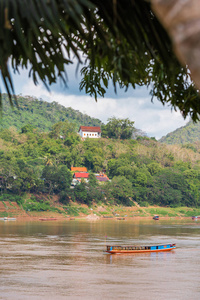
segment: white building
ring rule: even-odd
[[[91,127],[89,126],[80,126],[78,133],[81,137],[81,138],[85,139],[86,138],[101,138],[101,128],[98,126]]]

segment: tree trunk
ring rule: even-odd
[[[182,65],[187,65],[191,72],[191,76],[196,85],[197,88],[200,89],[200,0],[151,0],[152,5],[152,9],[155,14],[159,19],[167,31],[172,40],[174,47],[174,51]]]

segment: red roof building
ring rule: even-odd
[[[81,138],[85,139],[86,138],[100,138],[101,136],[101,128],[98,126],[92,126],[94,127],[88,126],[80,126],[78,133],[81,137]]]
[[[73,177],[77,179],[85,178],[88,179],[89,177],[89,173],[83,172],[79,172],[81,173],[76,172],[76,174],[75,172]]]

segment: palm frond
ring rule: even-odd
[[[193,86],[184,81],[188,74],[187,69],[179,63],[173,52],[170,39],[165,31],[153,13],[149,2],[144,0],[126,0],[122,1],[104,0],[22,0],[0,0],[0,62],[1,74],[12,104],[13,102],[11,95],[15,93],[8,68],[8,61],[11,57],[11,64],[14,71],[18,71],[21,67],[30,69],[29,74],[36,85],[40,79],[47,87],[59,78],[67,85],[66,66],[72,63],[71,54],[75,55],[81,64],[80,52],[84,54],[86,66],[82,71],[83,78],[80,86],[93,96],[104,95],[108,80],[112,79],[115,90],[117,82],[122,87],[141,85],[153,86],[150,93],[164,103],[170,102],[174,108],[179,107],[186,115],[190,114],[196,120],[200,111],[199,105],[194,106],[194,98],[199,102],[199,97]],[[182,95],[181,102],[178,94]]]

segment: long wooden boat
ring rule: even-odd
[[[106,252],[110,254],[131,253],[140,253],[157,252],[170,251],[174,249],[176,249],[176,244],[166,244],[164,245],[144,246],[106,246],[107,248]]]

